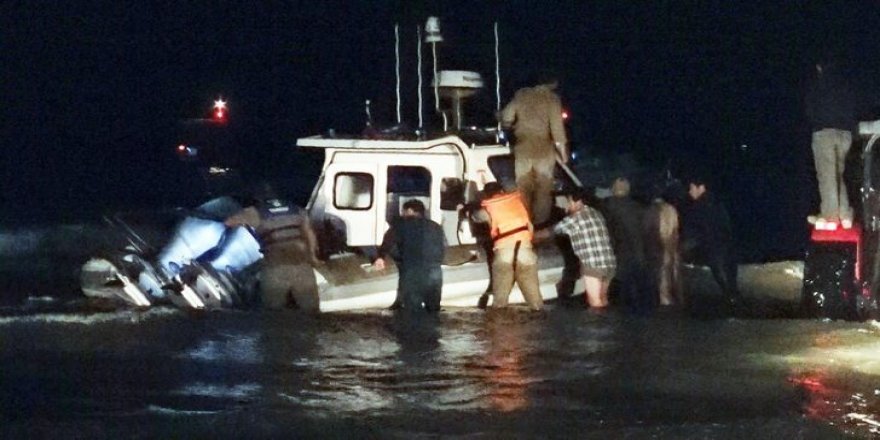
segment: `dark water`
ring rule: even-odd
[[[877,433],[878,398],[876,353],[880,345],[875,328],[868,325],[797,320],[696,320],[670,313],[647,318],[629,317],[616,312],[594,313],[578,308],[552,307],[542,315],[516,312],[497,314],[468,309],[448,310],[435,319],[409,323],[385,311],[303,317],[295,312],[220,312],[192,315],[169,309],[99,313],[40,313],[0,319],[0,415],[3,438],[46,437],[82,438],[315,437],[418,438],[438,435],[467,437],[690,438],[836,438],[851,434],[867,437]]]
[[[635,318],[616,309],[600,313],[550,303],[545,313],[487,313],[477,309],[447,309],[437,317],[411,322],[384,310],[304,316],[295,312],[222,311],[193,314],[165,307],[144,311],[96,307],[83,301],[76,284],[77,266],[103,235],[97,228],[25,230],[0,236],[0,438],[413,438],[436,437],[497,438],[805,438],[869,437],[880,435],[879,328],[870,323],[832,322],[797,319],[796,303],[750,293],[749,312],[736,319],[717,313],[718,296],[691,290],[693,308]]]

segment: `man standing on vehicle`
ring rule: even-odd
[[[403,214],[386,233],[379,249],[379,257],[372,263],[377,270],[384,270],[386,266],[385,258],[394,258],[398,268],[398,282],[397,297],[395,301],[406,313],[424,309],[429,312],[439,312],[443,282],[441,265],[445,255],[446,241],[442,226],[425,217],[425,205],[416,198],[403,203]]]
[[[820,198],[820,211],[818,215],[812,215],[807,218],[810,223],[840,221],[844,228],[851,228],[853,216],[844,179],[845,160],[852,142],[852,131],[856,124],[855,98],[849,85],[841,74],[839,67],[831,61],[815,64],[815,71],[807,90],[806,101],[806,112],[812,127],[812,146],[817,176]]]
[[[505,193],[501,185],[496,183],[487,183],[483,190],[484,198],[481,202],[481,210],[473,215],[475,220],[489,223],[494,252],[491,268],[493,299],[492,308],[503,308],[508,305],[509,295],[515,282],[518,285],[528,306],[533,310],[542,310],[543,300],[539,287],[537,257],[532,245],[533,227],[521,196],[517,191]]]
[[[554,170],[557,158],[566,164],[568,160],[568,142],[563,122],[561,101],[556,92],[558,81],[554,78],[540,78],[536,86],[523,88],[517,91],[514,97],[502,110],[500,114],[501,125],[505,128],[513,128],[515,139],[514,148],[516,182],[531,216],[533,224],[540,225],[549,220],[553,203],[552,193],[554,181]]]

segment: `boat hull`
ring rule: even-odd
[[[374,270],[365,257],[357,254],[347,254],[330,260],[324,265],[316,269],[318,280],[321,311],[325,312],[383,308],[389,307],[395,301],[397,286],[397,270],[392,266],[382,271]],[[464,245],[449,248],[443,270],[443,283],[441,307],[476,307],[480,298],[486,291],[489,284],[489,271],[485,256],[478,252],[476,246]],[[538,246],[539,262],[539,284],[544,301],[558,298],[556,284],[562,279],[564,262],[555,245]],[[510,304],[524,304],[525,300],[519,288],[515,285],[509,298]]]
[[[388,308],[395,301],[398,281],[397,269],[391,262],[385,270],[375,270],[366,256],[355,253],[345,253],[333,257],[315,269],[321,312],[347,311]],[[93,258],[84,265],[81,272],[81,285],[83,293],[88,297],[120,301],[131,306],[148,306],[169,302],[182,308],[192,308],[192,303],[179,294],[170,294],[162,298],[138,288],[138,272],[117,259]],[[443,269],[442,307],[476,307],[480,298],[489,286],[489,268],[484,256],[474,244],[449,247]],[[204,267],[189,282],[202,305],[197,308],[234,308],[254,303],[259,278],[258,267],[255,266],[233,284]],[[544,301],[557,298],[556,284],[562,279],[564,260],[554,245],[550,244],[536,248],[539,256],[539,284]],[[524,304],[525,300],[518,287],[514,286],[509,299],[510,304]]]

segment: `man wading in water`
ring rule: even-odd
[[[425,206],[420,200],[410,200],[404,203],[402,217],[395,221],[385,235],[379,250],[379,257],[372,263],[375,269],[384,270],[386,266],[385,258],[395,259],[399,273],[397,297],[391,308],[401,308],[405,311],[410,312],[423,309],[429,312],[436,312],[440,310],[441,294],[443,281],[441,264],[444,258],[446,244],[443,230],[441,226],[425,217]]]

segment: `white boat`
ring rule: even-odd
[[[472,232],[468,217],[462,211],[463,205],[477,200],[478,193],[486,183],[498,181],[506,185],[515,185],[513,156],[499,128],[463,127],[463,102],[483,89],[483,79],[479,73],[459,70],[436,70],[435,78],[431,85],[436,109],[444,122],[441,130],[407,130],[400,124],[387,130],[376,129],[368,118],[367,127],[361,135],[346,136],[333,133],[299,138],[295,144],[300,148],[323,150],[325,157],[321,173],[306,207],[317,232],[325,263],[316,268],[321,312],[389,307],[395,300],[397,285],[397,271],[393,263],[382,271],[374,270],[371,263],[386,231],[407,200],[418,199],[426,205],[428,218],[442,225],[448,246],[443,271],[442,307],[474,307],[489,285],[489,271],[485,256]],[[236,291],[254,284],[236,277],[227,277],[216,267],[199,266],[197,259],[200,252],[170,252],[166,248],[155,261],[133,255],[115,259],[98,258],[83,266],[82,289],[89,296],[119,299],[138,306],[149,306],[168,299],[175,304],[197,308],[227,307],[242,304],[241,298],[252,297],[251,293]],[[556,284],[561,280],[565,259],[553,241],[537,245],[540,287],[544,299],[557,298]],[[556,188],[559,194],[580,188],[581,184],[569,168],[558,162],[556,173]],[[178,284],[192,289],[172,292],[165,288],[179,272],[177,267],[194,266],[188,283]],[[436,21],[429,20],[427,42],[434,44],[438,41]],[[521,292],[515,287],[509,299],[510,303],[524,303]],[[556,205],[564,209],[567,198],[557,195]],[[235,275],[254,273],[243,265]],[[246,264],[256,263],[250,255],[246,255]],[[176,258],[162,261],[162,254]]]
[[[299,147],[324,149],[325,160],[321,175],[307,208],[323,245],[338,249],[318,268],[321,311],[349,310],[390,306],[396,297],[397,273],[393,267],[380,271],[373,270],[370,260],[394,217],[399,216],[404,202],[415,197],[425,203],[427,216],[443,227],[448,245],[443,274],[442,306],[475,306],[489,284],[489,272],[485,257],[472,233],[469,218],[460,211],[464,204],[475,201],[479,190],[490,181],[513,182],[513,158],[509,147],[497,142],[494,129],[462,131],[433,138],[397,140],[318,136],[301,138],[296,142]],[[557,298],[556,283],[561,280],[564,260],[555,243],[551,241],[538,246],[540,287],[545,299]],[[573,174],[563,164],[558,164],[557,189],[561,193],[581,186]],[[511,303],[524,303],[521,292],[515,287],[510,298]],[[564,209],[565,197],[557,197],[557,204]],[[338,237],[335,245],[327,237]]]

